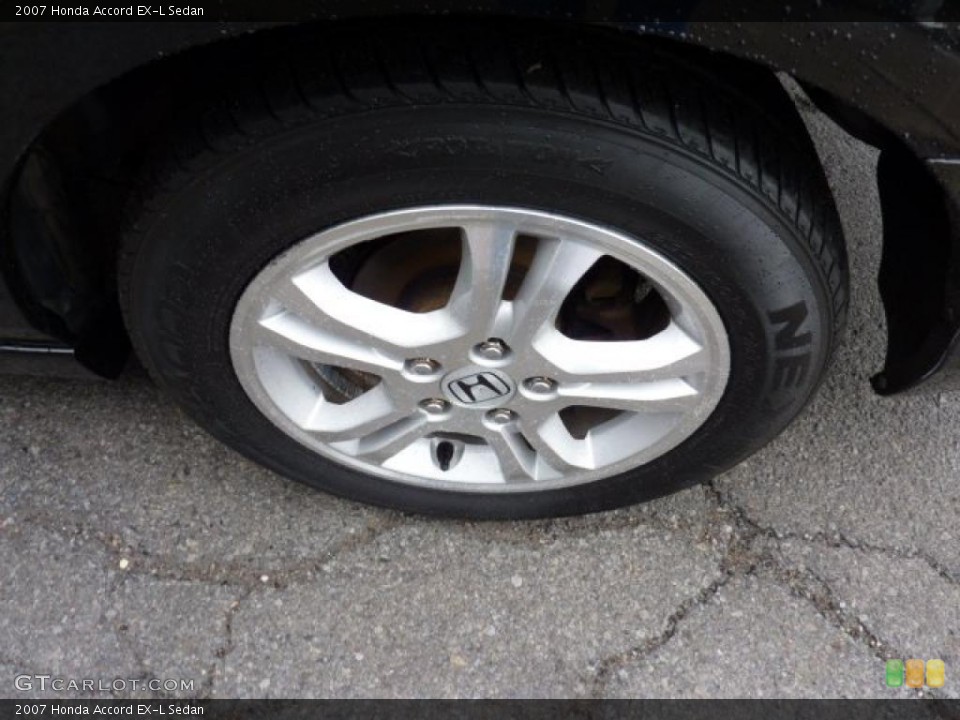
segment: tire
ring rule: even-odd
[[[276,57],[260,58],[236,82],[217,78],[219,96],[184,110],[186,118],[151,163],[118,260],[121,300],[134,348],[157,382],[208,432],[258,463],[335,495],[405,511],[472,518],[529,518],[594,512],[653,498],[707,480],[737,463],[776,436],[804,406],[826,369],[843,323],[847,296],[846,256],[835,207],[808,135],[774,77],[676,53],[671,46],[630,40],[605,32],[510,24],[418,23],[375,34],[368,27],[290,43]],[[496,493],[403,482],[359,470],[306,446],[268,417],[238,378],[230,332],[238,304],[253,280],[303,239],[364,217],[427,206],[518,208],[570,218],[640,242],[696,283],[721,318],[729,348],[729,371],[712,411],[676,446],[624,471],[574,484]]]

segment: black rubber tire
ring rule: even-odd
[[[812,144],[791,103],[772,76],[713,59],[703,63],[670,47],[597,30],[476,23],[394,24],[382,34],[365,27],[289,43],[282,52],[217,76],[218,97],[205,99],[160,149],[118,258],[121,300],[135,349],[156,380],[210,433],[259,463],[336,495],[408,511],[478,518],[526,518],[594,512],[648,499],[712,478],[773,439],[804,406],[826,368],[842,324],[847,298],[846,258],[838,217]],[[732,371],[725,395],[709,420],[680,446],[642,467],[617,476],[570,488],[518,494],[447,493],[388,481],[336,466],[281,433],[250,402],[233,374],[227,334],[234,306],[249,280],[270,260],[298,240],[334,224],[377,212],[439,202],[519,206],[556,212],[640,236],[692,276],[715,302],[731,339]]]

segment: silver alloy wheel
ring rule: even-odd
[[[674,448],[704,423],[721,399],[729,375],[730,349],[722,320],[706,294],[674,264],[635,238],[565,216],[517,208],[455,205],[411,208],[357,219],[310,236],[271,261],[248,285],[237,304],[230,331],[230,350],[237,377],[254,404],[285,433],[321,455],[357,470],[395,481],[437,489],[472,492],[539,491],[589,482],[640,466]],[[461,244],[459,267],[447,303],[438,309],[416,313],[354,292],[336,274],[330,262],[337,252],[402,232],[459,228]],[[605,342],[572,338],[556,327],[563,301],[595,263],[607,255],[635,270],[662,298],[670,314],[663,328],[643,339]],[[610,415],[578,438],[565,424],[562,411],[570,407],[601,408]],[[512,298],[504,299],[519,237],[535,238],[535,250]],[[371,380],[340,398],[330,389],[330,367]]]

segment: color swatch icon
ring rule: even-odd
[[[917,659],[908,659],[905,664],[906,674],[906,687],[919,688],[923,687],[924,681],[924,661]]]
[[[926,681],[928,686],[932,688],[939,688],[944,686],[945,682],[945,664],[942,660],[937,659],[927,661],[926,668]]]
[[[898,659],[888,659],[885,664],[885,680],[887,687],[895,688],[905,686],[912,688],[922,688],[926,678],[926,685],[931,688],[939,688],[945,686],[945,663],[939,659],[927,660],[926,665],[922,659],[909,659],[905,661]]]
[[[886,680],[887,687],[899,687],[903,685],[905,672],[903,660],[898,659],[890,659],[886,661],[886,670],[885,674]]]

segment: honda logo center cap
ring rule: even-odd
[[[500,406],[515,394],[515,385],[509,377],[501,372],[487,368],[471,367],[459,370],[446,376],[442,382],[443,391],[450,402],[460,406],[479,409]]]

